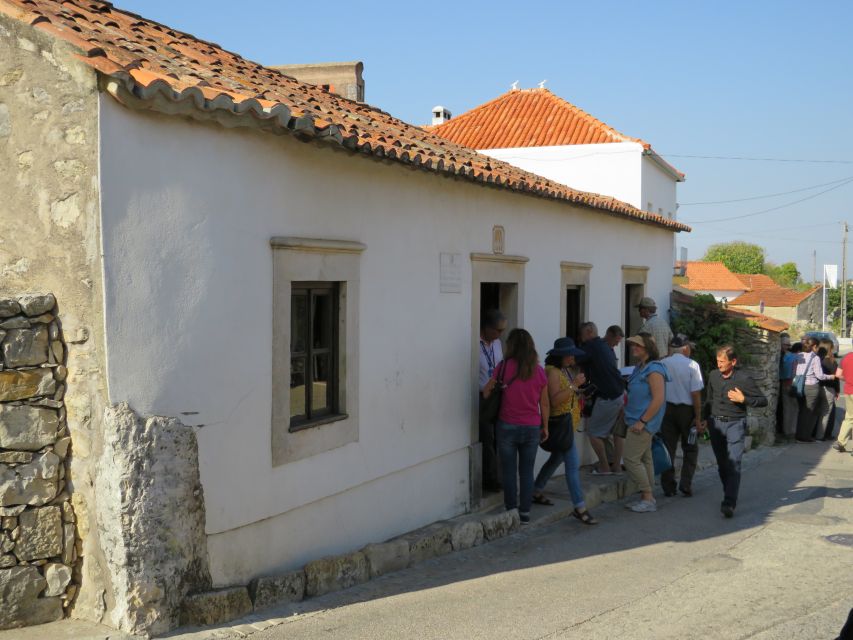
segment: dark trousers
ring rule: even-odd
[[[712,446],[718,467],[718,471],[723,487],[724,498],[723,504],[733,507],[737,505],[741,473],[741,463],[744,450],[746,427],[746,419],[728,420],[718,420],[713,418],[709,421],[709,430]]]
[[[496,425],[481,419],[479,423],[479,437],[482,447],[482,482],[483,488],[487,491],[496,492],[501,490],[501,479],[499,461],[496,438]]]
[[[661,435],[668,450],[674,465],[678,443],[680,442],[683,454],[683,459],[679,485],[681,489],[688,492],[692,491],[692,480],[695,473],[698,459],[698,443],[688,444],[689,432],[695,423],[695,417],[694,408],[690,405],[682,405],[667,403],[665,413],[661,427]],[[674,466],[661,474],[661,486],[665,493],[675,492],[676,488],[675,472]]]
[[[528,515],[531,508],[534,485],[534,467],[540,439],[540,430],[538,425],[514,425],[498,421],[497,426],[497,440],[501,463],[505,506],[507,510],[518,508],[520,515]]]
[[[818,420],[820,400],[822,394],[820,385],[815,384],[804,386],[804,397],[800,399],[800,406],[797,425],[796,438],[800,440],[808,440],[812,438]]]

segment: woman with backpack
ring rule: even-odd
[[[486,400],[498,389],[501,394],[497,426],[497,445],[501,466],[505,506],[508,511],[518,508],[521,524],[529,524],[534,482],[533,472],[539,443],[548,438],[548,424],[550,412],[547,378],[544,370],[538,363],[538,356],[532,336],[525,329],[513,329],[507,338],[505,357],[495,370],[492,377],[482,391]]]

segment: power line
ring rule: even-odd
[[[853,175],[845,178],[841,178],[833,181],[783,192],[728,200],[714,201],[679,203],[679,207],[690,206],[709,205],[728,204],[768,198],[802,192],[839,183],[848,180],[853,180]]]
[[[685,158],[722,160],[743,161],[758,161],[769,162],[792,163],[805,163],[836,164],[853,165],[853,160],[806,159],[786,158],[750,157],[734,156],[718,156],[696,155],[674,154],[659,152],[659,155],[670,157]]]
[[[785,208],[807,201],[851,183],[853,179],[849,179],[844,182],[837,184],[815,194],[787,203],[781,205],[758,211],[740,215],[707,220],[693,221],[682,221],[688,224],[698,224],[729,221],[752,217],[760,215]]]

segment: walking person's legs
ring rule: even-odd
[[[668,404],[664,416],[660,432],[671,459],[674,463],[676,456],[677,445],[680,439],[680,429],[676,415],[677,409],[676,405]],[[675,477],[675,472],[674,467],[661,473],[661,487],[665,495],[670,496],[675,495],[677,487]]]
[[[824,429],[823,440],[826,441],[830,441],[834,440],[834,436],[837,418],[837,403],[838,395],[834,389],[830,389],[828,392],[827,399],[830,406],[826,424]]]
[[[596,399],[592,412],[586,423],[586,431],[593,449],[598,459],[596,471],[602,474],[611,474],[611,468],[604,440],[610,437],[617,419],[622,409],[622,397],[614,399]],[[614,443],[614,456],[619,453]]]
[[[518,462],[518,431],[521,427],[498,421],[497,426],[497,440],[498,452],[500,457],[505,509],[510,510],[518,507],[518,488],[517,484]]]
[[[563,462],[564,458],[563,452],[555,451],[550,454],[548,459],[541,468],[534,481],[534,493],[533,491],[534,500],[542,504],[547,504],[552,502],[539,502],[538,498],[540,498],[544,489],[554,473]]]
[[[692,481],[698,465],[698,457],[699,451],[698,438],[692,445],[688,441],[691,430],[694,424],[694,413],[692,407],[687,407],[682,417],[681,432],[681,444],[683,456],[679,485],[679,490],[686,496],[692,496]]]
[[[574,507],[579,510],[583,511],[586,505],[580,477],[580,458],[577,445],[573,445],[570,449],[561,454],[565,465],[565,476],[567,485]]]
[[[730,471],[726,484],[724,486],[724,501],[733,508],[737,505],[741,475],[741,466],[745,445],[746,420],[741,420],[732,422],[727,425],[726,434],[728,453],[731,464]]]
[[[653,511],[655,503],[652,493],[654,475],[652,468],[651,477],[651,482],[648,470],[648,461],[650,463],[651,434],[644,430],[638,434],[629,430],[625,439],[624,460],[627,474],[641,493],[641,502],[631,508],[638,511]],[[650,455],[647,462],[646,454]]]
[[[780,404],[782,405],[783,419],[783,434],[788,441],[793,440],[796,434],[799,409],[798,399],[789,393],[790,387],[785,389],[780,397]]]
[[[853,435],[853,395],[845,395],[845,415],[835,443],[832,447],[841,452],[846,451],[846,445]]]
[[[536,426],[519,427],[522,431],[519,435],[518,458],[519,488],[520,495],[519,500],[519,513],[522,522],[529,522],[534,486],[534,466],[540,440],[540,429]]]
[[[831,405],[829,401],[828,392],[832,393],[827,387],[819,385],[819,391],[817,405],[815,413],[816,415],[815,425],[811,436],[817,440],[822,440],[824,436],[826,427],[828,423],[829,415],[831,409]]]

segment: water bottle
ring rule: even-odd
[[[697,441],[697,430],[695,426],[690,429],[687,441],[688,445],[695,445]]]

